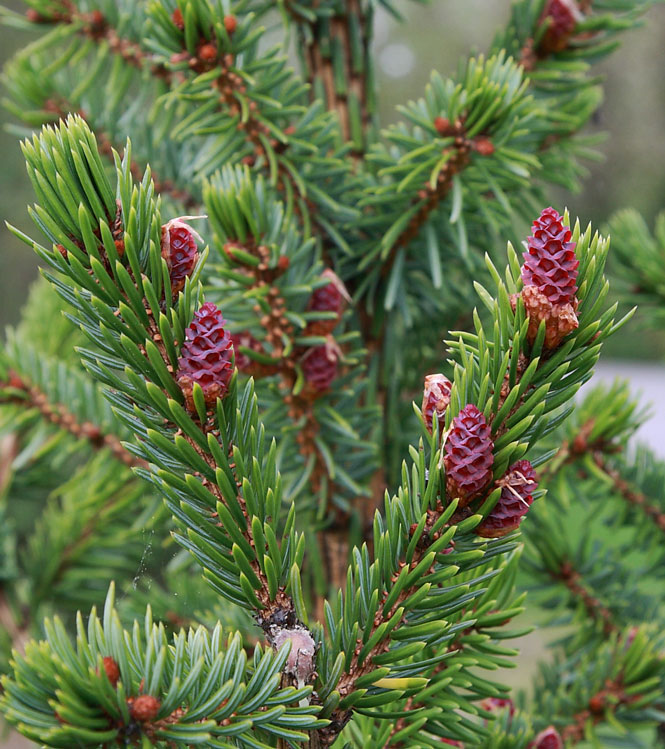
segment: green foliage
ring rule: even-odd
[[[271,46],[265,28],[276,18],[263,0],[88,1],[32,0],[28,16],[5,13],[6,22],[42,32],[6,68],[7,106],[27,127],[22,147],[37,203],[28,209],[44,244],[12,230],[39,255],[58,300],[37,285],[18,331],[10,332],[0,355],[0,623],[3,713],[25,736],[48,746],[300,746],[424,747],[457,740],[471,746],[526,749],[539,731],[554,723],[569,743],[637,741],[665,721],[661,621],[662,465],[625,445],[642,417],[623,385],[590,394],[569,420],[579,388],[590,378],[605,339],[620,328],[603,273],[610,241],[568,218],[579,266],[575,306],[579,325],[549,349],[526,312],[519,255],[509,242],[504,273],[501,247],[541,210],[546,185],[577,186],[593,143],[580,131],[598,106],[601,91],[589,65],[613,50],[618,33],[633,27],[650,2],[609,0],[587,8],[559,49],[547,49],[544,0],[519,0],[488,54],[468,59],[451,78],[434,72],[422,97],[399,109],[403,121],[376,135],[370,49],[372,13],[390,2],[283,2],[278,20],[300,40],[302,75],[289,69],[285,46]],[[196,383],[186,397],[179,373],[186,331],[204,300],[219,303],[235,336],[234,374],[215,401]],[[468,403],[480,409],[492,433],[492,479],[467,504],[454,495],[445,471],[444,448],[455,418]],[[495,706],[511,692],[495,670],[515,665],[513,640],[531,629],[519,618],[528,603],[568,627],[529,699],[515,712]],[[479,526],[498,505],[514,462],[526,458],[541,471],[525,528],[494,539],[478,535]],[[615,220],[622,258],[646,259],[637,283],[650,300],[658,299],[658,244],[632,216]],[[164,239],[176,213],[204,213],[196,227],[211,247],[200,248],[181,288],[171,286],[175,259]],[[417,405],[423,374],[444,368],[452,379],[450,402],[431,434]],[[75,646],[66,635],[72,610],[97,602],[113,576],[123,593],[116,613],[112,586],[103,619],[78,617]],[[317,391],[307,373],[307,357],[316,348],[334,353],[336,369],[330,385]],[[46,641],[23,644],[44,614],[61,614],[45,623]],[[331,284],[340,296],[334,310],[313,303]],[[123,630],[121,618],[140,616],[148,604],[145,625]],[[440,339],[447,328],[448,362],[440,362]],[[114,658],[121,677],[109,676],[104,658]],[[236,633],[223,640],[220,622]]]
[[[645,311],[644,321],[648,326],[663,327],[663,301],[665,297],[665,273],[664,269],[665,249],[665,212],[658,215],[652,234],[643,218],[634,210],[627,209],[619,212],[610,220],[610,227],[614,239],[615,253],[618,275],[625,283],[625,297],[631,303],[638,303]]]
[[[299,690],[280,686],[281,671],[288,656],[288,645],[277,653],[257,647],[251,659],[247,657],[238,634],[225,638],[219,624],[211,633],[202,627],[175,635],[171,641],[162,626],[153,624],[149,608],[143,626],[137,620],[131,631],[123,630],[114,607],[114,590],[111,586],[101,620],[93,608],[86,627],[80,614],[77,619],[77,639],[74,647],[58,618],[45,624],[47,640],[28,644],[25,656],[15,657],[15,680],[3,679],[2,712],[30,738],[53,747],[90,746],[136,740],[142,733],[141,721],[132,715],[131,699],[143,695],[164,695],[149,737],[144,737],[142,746],[151,746],[155,740],[179,747],[195,745],[224,746],[258,747],[272,738],[303,739],[306,731],[320,726],[314,706],[298,706],[311,692],[311,686]],[[112,657],[121,672],[117,686],[111,683],[104,668],[103,657]]]

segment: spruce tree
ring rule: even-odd
[[[421,95],[400,108],[398,124],[382,129],[377,121],[371,40],[376,8],[399,12],[391,0],[27,0],[25,14],[4,13],[4,22],[38,34],[5,68],[6,106],[22,126],[21,145],[34,195],[34,238],[11,228],[41,259],[43,277],[31,290],[20,325],[7,333],[0,359],[0,713],[24,736],[47,747],[502,747],[659,746],[665,732],[665,672],[661,548],[665,527],[664,466],[645,450],[631,451],[626,444],[643,418],[624,383],[575,396],[592,375],[604,341],[626,322],[604,273],[611,242],[585,222],[548,206],[551,187],[579,188],[595,139],[584,132],[603,95],[594,67],[649,10],[650,0],[519,0],[484,55],[463,60],[453,76],[434,73]],[[616,264],[625,263],[623,293],[655,307],[663,322],[665,228],[659,219],[653,239],[639,216],[625,212],[610,222]],[[563,625],[528,694],[513,695],[500,670],[520,663],[513,641],[531,628]],[[283,41],[270,48],[265,28],[281,26]],[[287,62],[289,44],[299,55],[297,71]]]

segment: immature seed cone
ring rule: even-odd
[[[572,234],[570,228],[564,225],[562,218],[555,209],[550,207],[543,210],[539,218],[535,220],[532,226],[532,235],[527,240],[527,252],[523,253],[524,261],[521,275],[525,286],[535,286],[554,305],[562,305],[573,302],[577,289],[576,282],[578,273],[579,261],[575,254],[576,243],[571,241]]]
[[[443,374],[432,374],[425,377],[423,398],[422,405],[422,413],[428,430],[431,434],[433,431],[433,420],[435,414],[439,424],[439,434],[441,435],[443,429],[446,410],[450,402],[450,395],[452,384]]]
[[[336,346],[328,344],[309,349],[302,360],[303,373],[310,390],[316,393],[322,392],[329,388],[338,373],[338,362],[339,356]]]
[[[194,414],[193,387],[196,382],[202,388],[206,405],[210,407],[214,405],[217,399],[225,396],[232,374],[231,359],[234,352],[230,334],[224,327],[225,321],[220,310],[213,303],[207,302],[195,313],[193,321],[186,330],[186,339],[182,346],[177,375],[177,381],[185,397],[187,408]]]
[[[106,675],[110,682],[113,687],[115,687],[120,678],[120,674],[119,667],[116,661],[110,656],[103,657],[103,665]]]
[[[528,460],[520,460],[511,466],[506,474],[497,483],[502,489],[499,499],[489,515],[476,530],[477,535],[487,538],[496,538],[504,536],[518,528],[522,519],[526,515],[533,500],[532,494],[537,488],[536,473]]]
[[[576,298],[570,303],[559,305],[552,305],[548,298],[534,286],[527,286],[522,289],[521,296],[529,321],[527,333],[527,340],[532,344],[536,339],[541,321],[545,321],[545,331],[544,348],[550,350],[556,349],[561,343],[565,337],[579,326],[577,315],[578,302]]]
[[[571,241],[571,232],[555,209],[550,207],[544,210],[532,225],[532,235],[528,239],[521,275],[524,285],[521,295],[529,321],[527,337],[531,344],[535,341],[541,321],[545,321],[545,336],[544,347],[551,350],[557,348],[565,337],[578,327],[577,312],[576,284],[579,262],[575,254],[575,243]]]
[[[170,221],[162,227],[161,249],[162,255],[167,261],[171,283],[172,293],[175,298],[184,287],[186,278],[192,274],[199,258],[197,240],[202,241],[201,237],[187,224],[182,219],[178,218]]]
[[[329,279],[329,283],[314,290],[311,296],[307,307],[308,311],[327,311],[336,313],[336,318],[327,320],[317,320],[309,322],[305,331],[305,335],[329,335],[340,322],[346,303],[351,300],[343,283],[333,271],[327,269],[322,273],[322,277]]]
[[[558,731],[552,726],[550,726],[538,734],[533,741],[528,744],[528,749],[563,749],[563,741]]]
[[[450,499],[459,498],[459,506],[464,507],[484,489],[492,478],[493,452],[493,442],[490,428],[487,424],[483,415],[475,405],[468,403],[453,420],[444,447],[444,462],[446,473],[446,490]]]
[[[584,18],[576,1],[574,0],[547,0],[540,22],[548,20],[550,24],[539,45],[538,50],[541,54],[546,54],[560,51],[566,48],[578,22]]]
[[[141,722],[151,721],[155,719],[159,712],[161,705],[160,701],[156,697],[149,695],[141,695],[133,699],[129,698],[128,702],[130,713],[134,720]]]

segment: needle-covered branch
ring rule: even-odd
[[[422,425],[428,429],[429,458],[422,441],[418,450],[412,449],[412,469],[403,468],[401,489],[396,496],[386,499],[385,517],[375,517],[372,557],[366,547],[355,551],[346,586],[326,608],[326,621],[329,639],[321,649],[317,690],[332,723],[324,732],[329,743],[350,719],[353,710],[384,704],[409,695],[417,702],[423,671],[431,664],[419,654],[424,646],[436,648],[435,662],[449,655],[441,646],[450,643],[456,627],[468,628],[474,621],[455,623],[455,614],[485,591],[475,585],[498,572],[482,564],[515,548],[510,533],[516,529],[538,489],[526,453],[561,421],[550,413],[569,404],[582,382],[589,378],[603,340],[619,326],[613,322],[614,307],[601,314],[608,286],[602,274],[608,248],[607,241],[590,230],[567,229],[568,219],[547,208],[534,223],[522,266],[510,244],[505,280],[487,259],[496,289],[494,295],[477,284],[478,293],[492,316],[485,326],[475,313],[475,333],[460,333],[449,344],[455,376],[437,403],[436,420],[426,411]],[[469,740],[474,724],[457,715],[440,717],[453,739]],[[496,611],[495,621],[506,621],[518,612]],[[478,573],[478,578],[456,583],[468,569]],[[438,719],[432,718],[423,724],[426,732]],[[456,704],[461,711],[470,709],[463,700]]]
[[[45,622],[46,640],[29,644],[24,655],[15,654],[14,678],[3,678],[0,701],[6,718],[32,740],[52,747],[91,746],[141,741],[141,746],[167,745],[175,747],[226,745],[248,747],[265,746],[270,739],[303,740],[307,732],[321,724],[316,717],[317,707],[299,704],[311,694],[311,688],[281,687],[281,673],[289,657],[288,644],[277,652],[257,646],[251,659],[247,657],[238,634],[225,637],[219,624],[211,633],[202,627],[168,637],[162,625],[153,625],[149,608],[143,624],[135,621],[133,629],[124,631],[114,607],[114,590],[111,586],[101,620],[93,609],[86,625],[79,613],[76,643],[72,644],[60,619]]]
[[[293,528],[294,508],[281,520],[281,483],[275,467],[275,445],[267,444],[258,416],[252,382],[239,394],[232,369],[232,347],[219,325],[220,314],[213,305],[204,305],[190,325],[198,295],[195,285],[201,262],[176,255],[175,233],[183,230],[175,221],[163,227],[148,175],[137,185],[130,174],[131,148],[128,144],[122,163],[117,156],[117,188],[113,188],[104,173],[94,138],[81,118],[71,118],[56,129],[44,128],[40,137],[24,145],[29,171],[40,202],[30,213],[53,245],[52,250],[34,243],[35,250],[57,274],[48,277],[73,309],[73,314],[96,348],[80,352],[89,371],[104,384],[116,412],[137,436],[138,442],[127,447],[152,467],[140,473],[162,491],[185,533],[175,536],[204,565],[211,583],[231,601],[260,613],[267,628],[274,613],[285,610],[290,621],[296,618],[294,606],[285,590],[298,585],[298,567],[303,555],[302,541]],[[198,360],[199,350],[201,345],[206,358]],[[206,337],[205,330],[213,330],[213,338]]]

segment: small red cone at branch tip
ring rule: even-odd
[[[184,30],[184,21],[182,13],[180,9],[176,8],[173,12],[171,17],[174,24],[179,30]]]
[[[532,493],[538,488],[535,471],[528,460],[520,460],[511,466],[503,478],[496,482],[496,486],[501,488],[501,494],[496,504],[488,516],[475,530],[477,535],[487,538],[497,538],[502,537],[517,529],[533,501]]]
[[[311,348],[305,354],[302,360],[303,373],[310,390],[316,394],[321,393],[329,388],[336,377],[338,372],[339,348],[333,341],[328,344]]]
[[[443,374],[429,374],[425,378],[422,405],[421,409],[426,426],[431,435],[433,431],[433,420],[435,414],[439,423],[439,436],[443,432],[446,410],[450,402],[450,396],[452,384]]]
[[[563,749],[563,741],[558,731],[552,726],[550,726],[538,734],[533,741],[528,744],[528,749]]]
[[[158,715],[161,705],[160,701],[156,697],[149,695],[141,695],[135,698],[128,698],[128,704],[130,712],[133,719],[142,722],[146,722],[154,720]]]
[[[212,62],[216,60],[218,55],[218,51],[214,44],[210,43],[206,43],[201,46],[198,51],[198,56],[201,61],[206,62]]]
[[[541,23],[548,22],[548,27],[539,44],[538,51],[542,54],[548,54],[564,50],[567,46],[576,26],[584,17],[576,1],[572,0],[547,0],[540,21]]]
[[[444,462],[446,473],[446,488],[449,499],[459,498],[459,506],[464,507],[484,490],[492,478],[493,452],[494,443],[491,437],[491,431],[483,415],[474,404],[467,404],[453,420],[444,445]]]
[[[212,303],[207,302],[194,315],[192,322],[185,332],[185,339],[178,364],[177,381],[185,397],[186,405],[191,414],[196,412],[193,400],[193,388],[196,383],[202,388],[206,405],[211,408],[218,398],[225,397],[232,374],[231,360],[233,355],[233,347],[230,334],[224,327],[225,321],[220,310]]]
[[[577,290],[576,281],[578,273],[579,261],[575,254],[576,243],[571,241],[572,233],[556,210],[550,207],[543,210],[539,218],[535,220],[532,226],[532,235],[528,237],[526,244],[527,250],[523,255],[524,261],[521,274],[524,286],[535,286],[554,306],[573,302]]]
[[[112,686],[115,687],[120,679],[120,673],[118,663],[110,656],[103,657],[103,666],[107,677]]]
[[[225,28],[228,34],[233,34],[237,27],[237,20],[235,16],[231,15],[226,15],[223,20]]]
[[[91,12],[88,17],[89,18],[90,30],[99,32],[103,30],[106,24],[106,20],[102,12],[98,9]]]
[[[483,156],[490,156],[494,154],[495,149],[494,145],[491,140],[487,137],[476,137],[472,142],[472,148],[478,153]]]
[[[591,697],[589,701],[589,708],[590,712],[596,715],[603,714],[605,707],[605,701],[602,695],[598,694]]]
[[[327,335],[332,332],[341,319],[345,306],[351,299],[341,279],[331,269],[326,269],[322,274],[322,278],[329,279],[329,283],[314,290],[308,303],[307,310],[321,312],[321,311],[332,312],[336,313],[336,318],[328,320],[316,320],[309,322],[305,331],[305,335]]]
[[[34,8],[30,8],[26,10],[26,17],[29,22],[34,23],[44,23],[46,19]]]
[[[434,126],[437,131],[440,135],[445,135],[449,132],[450,128],[450,123],[449,119],[441,116],[435,118],[434,122]]]
[[[545,323],[545,335],[544,348],[551,350],[557,348],[566,336],[578,327],[577,311],[578,303],[576,296],[579,261],[575,254],[575,243],[571,241],[571,229],[564,225],[562,217],[551,207],[544,210],[532,225],[532,235],[527,239],[521,275],[524,287],[520,295],[529,319],[527,338],[531,344],[535,341],[541,321]],[[516,296],[510,301],[516,306]]]
[[[206,218],[206,216],[183,216],[172,219],[162,226],[161,233],[161,253],[168,265],[171,282],[172,292],[174,298],[184,287],[186,278],[191,275],[199,258],[197,242],[203,243],[203,238],[186,222],[192,220]]]

